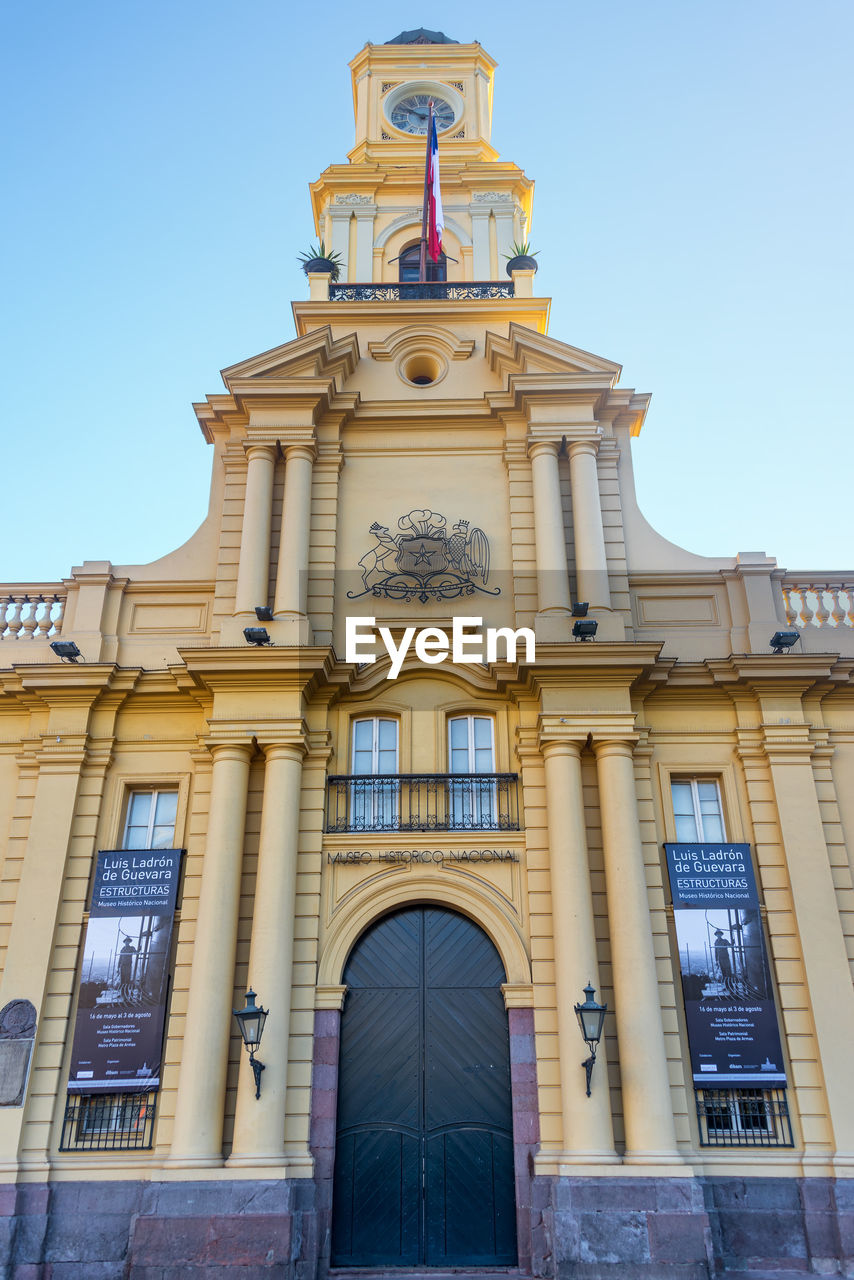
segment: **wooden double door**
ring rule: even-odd
[[[386,916],[364,934],[351,953],[343,978],[348,988],[342,1017],[331,1262],[339,1266],[507,1266],[517,1262],[508,1024],[500,986],[506,979],[498,952],[486,934],[468,918],[446,909],[420,905]]]

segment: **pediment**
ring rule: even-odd
[[[360,357],[358,339],[355,333],[333,339],[331,327],[327,326],[223,369],[221,375],[227,388],[233,392],[237,386],[244,386],[249,382],[274,380],[278,381],[284,378],[315,379],[345,378],[354,372]]]
[[[614,362],[577,348],[514,322],[510,324],[507,336],[490,333],[486,335],[486,356],[494,372],[503,378],[522,375],[591,375],[600,380],[604,374],[612,387],[616,385],[623,367]]]

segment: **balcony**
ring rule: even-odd
[[[518,802],[518,775],[507,773],[476,774],[334,775],[327,779],[326,831],[330,833],[367,832],[516,831],[520,830]]]
[[[352,283],[329,284],[329,300],[350,302],[377,301],[394,302],[416,300],[464,301],[515,298],[515,286],[512,280],[506,281],[426,282]]]

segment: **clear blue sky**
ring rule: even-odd
[[[653,393],[652,408],[634,452],[640,502],[651,523],[676,542],[707,556],[763,549],[789,569],[842,570],[852,566],[852,414],[847,386],[854,346],[852,288],[851,66],[854,5],[848,0],[602,0],[598,3],[433,3],[420,9],[390,3],[301,5],[263,0],[7,0],[0,10],[0,90],[3,100],[3,417],[0,582],[57,580],[86,558],[145,563],[181,544],[206,514],[210,458],[189,404],[222,389],[218,369],[294,337],[289,301],[308,292],[294,257],[313,237],[307,186],[329,162],[343,162],[354,138],[348,60],[368,41],[383,43],[405,28],[426,24],[462,41],[479,40],[498,61],[492,141],[502,156],[519,163],[536,182],[532,237],[540,252],[539,291],[553,298],[551,335],[623,364],[622,384]]]

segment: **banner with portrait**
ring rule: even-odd
[[[68,1090],[76,1093],[155,1090],[159,1087],[173,925],[180,871],[181,849],[137,849],[99,852],[83,952],[78,1004]]]
[[[770,972],[749,845],[728,843],[664,844],[673,902],[693,1080],[695,1085],[765,1087],[785,1085],[786,1079]]]

